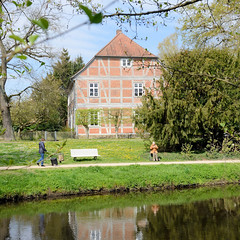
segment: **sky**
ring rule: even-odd
[[[95,54],[113,39],[116,34],[116,30],[120,29],[114,20],[108,20],[100,24],[85,24],[85,25],[47,42],[46,45],[52,47],[54,51],[60,53],[63,48],[67,49],[72,60],[79,56],[82,57],[85,64],[93,58]],[[159,24],[154,28],[153,27],[139,26],[136,33],[135,26],[131,27],[126,24],[122,30],[122,32],[131,38],[141,46],[157,56],[158,54],[158,44],[170,35],[176,31],[175,29],[177,25],[177,17],[174,19],[166,21],[166,26]],[[11,94],[23,89],[31,84],[31,80],[28,78],[22,78],[7,82],[7,93]],[[67,29],[71,29],[75,26],[86,21],[88,17],[77,14],[70,15],[70,21],[62,21],[62,34]],[[43,68],[39,69],[39,64],[34,67],[33,71],[35,71],[39,77],[44,76],[49,69],[47,70]],[[116,5],[115,6],[111,6],[113,9]],[[136,37],[136,39],[132,38]]]
[[[176,20],[168,21],[166,26],[159,24],[156,28],[151,27],[147,27],[143,26],[138,28],[136,33],[135,29],[133,30],[126,24],[123,29],[119,28],[114,20],[98,24],[86,25],[75,30],[54,40],[49,42],[50,45],[61,50],[63,48],[67,48],[72,59],[76,58],[77,56],[81,56],[86,64],[98,51],[99,51],[109,42],[113,39],[116,34],[116,30],[121,29],[124,34],[131,38],[141,46],[148,49],[152,54],[158,55],[158,46],[159,42],[163,41],[166,37],[170,35],[176,31],[177,22]],[[71,20],[70,27],[77,25],[80,21],[84,22],[80,16],[76,16]]]

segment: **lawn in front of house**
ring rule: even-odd
[[[62,150],[65,160],[61,164],[86,163],[97,163],[142,162],[149,161],[149,150],[146,148],[142,139],[68,139],[66,145]],[[38,141],[18,141],[16,142],[0,142],[0,166],[23,165],[27,165],[34,164],[40,157],[38,150]],[[192,160],[217,159],[233,159],[240,158],[240,153],[234,153],[222,154],[215,152],[210,153],[206,151],[207,152],[193,152],[184,154],[180,152],[162,152],[158,154],[161,156],[161,161],[177,161]],[[70,155],[70,149],[84,149],[87,148],[97,148],[100,156],[97,160],[90,158],[80,158],[75,161],[73,159]],[[52,141],[45,141],[46,148],[50,154],[55,152],[57,145],[62,143],[63,141],[56,142]],[[45,160],[45,164],[50,164],[50,161],[46,153]]]
[[[131,162],[148,161],[149,154],[145,150],[143,142],[141,139],[84,139],[68,139],[66,146],[61,150],[64,155],[64,162],[61,164],[84,163],[90,163],[127,162]],[[23,165],[32,163],[33,165],[40,157],[38,150],[38,141],[19,141],[17,142],[0,142],[0,166],[13,165]],[[97,148],[100,156],[96,161],[92,157],[86,158],[79,158],[75,162],[70,155],[70,149],[84,149],[87,148]],[[63,141],[56,142],[52,141],[46,141],[45,145],[48,152],[45,156],[45,163],[50,165],[48,154],[54,153],[58,146],[57,145],[62,143]]]

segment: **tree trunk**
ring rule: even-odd
[[[88,140],[89,138],[89,127],[87,127],[85,126],[86,134]]]
[[[0,38],[0,42],[1,60],[1,69],[0,88],[0,107],[2,116],[3,128],[6,129],[4,136],[4,139],[8,141],[15,140],[14,134],[12,126],[12,123],[10,111],[9,98],[8,98],[5,90],[5,86],[7,79],[7,55],[6,50],[3,43],[2,38],[1,36]],[[1,7],[2,5],[2,1],[0,5]],[[0,24],[0,27],[2,27],[2,24]],[[2,16],[2,14],[0,14],[1,18]]]
[[[116,127],[115,125],[115,133],[117,140],[118,138],[118,133],[119,127]]]
[[[2,116],[3,128],[6,129],[4,136],[4,139],[8,141],[15,140],[14,134],[12,126],[12,122],[10,112],[10,107],[7,98],[2,90],[1,85],[0,87],[0,100],[1,112]]]

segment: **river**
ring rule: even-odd
[[[205,240],[211,239],[216,240],[227,240],[240,239],[240,186],[236,185],[232,186],[179,190],[159,192],[135,193],[120,195],[91,196],[54,200],[46,200],[31,202],[24,202],[16,204],[8,204],[0,205],[0,240],[76,240],[143,240],[172,240],[170,239],[178,240],[182,239]]]

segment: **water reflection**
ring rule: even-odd
[[[87,240],[85,239],[96,240],[111,239],[115,240],[122,239],[132,240],[185,239],[195,239],[199,240],[204,239],[239,239],[240,205],[240,187],[236,187],[228,192],[221,189],[214,190],[214,194],[218,193],[220,197],[212,199],[197,200],[195,195],[202,196],[207,192],[202,190],[192,190],[167,193],[141,194],[122,196],[102,196],[63,200],[31,203],[25,203],[17,205],[12,205],[0,206],[0,240],[36,240]],[[186,198],[185,202],[179,203],[179,198],[183,199]],[[230,196],[221,196],[221,194],[230,194]]]
[[[75,239],[73,235],[72,230],[69,223],[68,214],[64,213],[65,214],[57,213],[51,213],[45,215],[41,214],[34,216],[13,216],[7,219],[0,219],[0,240],[6,239],[13,240],[19,239],[20,240],[31,240],[37,239],[35,240],[46,239],[68,239],[70,240]]]
[[[239,198],[233,198],[231,199],[217,199],[201,202],[197,202],[184,205],[159,206],[159,210],[155,205],[153,210],[152,205],[138,210],[137,217],[137,235],[142,237],[138,239],[199,239],[239,239],[239,222],[240,218],[239,205]]]

